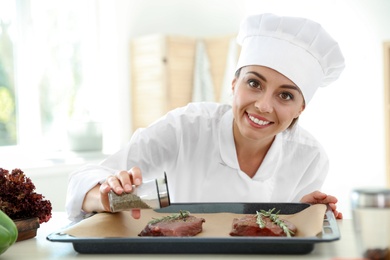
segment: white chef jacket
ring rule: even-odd
[[[284,131],[277,135],[253,179],[240,170],[237,158],[233,135],[233,114],[230,104],[204,103],[191,103],[184,107],[173,110],[147,128],[137,130],[127,145],[117,153],[109,157],[99,165],[85,167],[72,173],[69,180],[66,208],[70,219],[76,221],[83,217],[81,208],[85,194],[101,180],[121,170],[128,170],[135,166],[140,167],[144,180],[160,178],[166,171],[171,202],[175,203],[198,202],[298,202],[305,195],[315,190],[320,189],[327,174],[329,165],[327,156],[321,145],[306,131],[296,125],[293,129]]]

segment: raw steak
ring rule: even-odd
[[[162,236],[181,237],[185,237],[194,236],[202,231],[202,225],[205,221],[205,219],[192,216],[187,217],[178,219],[173,219],[161,221],[153,224],[149,223],[139,234],[139,236]]]
[[[284,232],[281,227],[272,222],[268,217],[263,217],[263,221],[265,222],[265,228],[260,228],[258,223],[256,223],[256,215],[248,215],[241,218],[233,218],[232,229],[230,233],[231,236],[287,236]],[[297,229],[296,229],[295,225],[290,222],[284,219],[283,221],[289,229],[295,233]]]

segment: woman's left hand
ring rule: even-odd
[[[303,198],[299,201],[302,203],[319,204],[329,204],[329,205],[333,212],[336,218],[337,219],[341,219],[343,218],[342,213],[337,211],[337,207],[336,204],[338,200],[337,199],[337,198],[331,195],[328,195],[319,191],[315,191],[313,192],[308,194],[302,197]]]

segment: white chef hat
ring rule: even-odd
[[[261,65],[274,69],[288,78],[296,84],[302,91],[306,104],[309,102],[318,88],[328,85],[337,79],[345,67],[343,56],[337,42],[316,22],[304,18],[290,17],[283,17],[270,14],[250,15],[242,21],[237,39],[238,44],[242,46],[240,55],[236,69],[250,65]]]

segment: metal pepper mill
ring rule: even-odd
[[[163,178],[154,179],[143,182],[141,185],[137,186],[133,185],[132,192],[128,193],[123,192],[120,196],[111,190],[108,195],[110,207],[111,212],[116,212],[129,210],[134,209],[149,209],[147,208],[156,209],[163,208],[170,205],[170,200],[167,179],[165,171]]]

